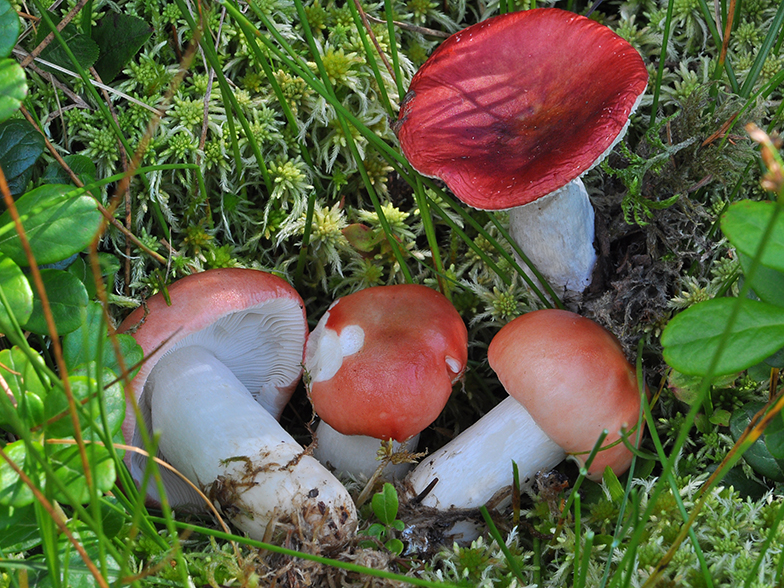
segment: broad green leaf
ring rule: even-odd
[[[86,309],[89,300],[87,292],[83,284],[77,277],[66,271],[55,269],[42,269],[40,272],[57,331],[60,335],[69,333],[79,328],[85,319]],[[34,297],[34,308],[31,317],[22,327],[36,334],[48,335],[49,331],[43,310],[43,305],[39,293],[35,290]]]
[[[0,121],[5,121],[14,113],[19,110],[21,104],[27,93],[28,86],[24,72],[20,65],[14,59],[0,59]]]
[[[47,574],[35,578],[34,585],[38,588],[50,588],[54,586],[73,588],[96,588],[100,585],[88,568],[80,555],[62,533],[59,537],[59,555],[61,562],[59,568],[61,575],[58,582],[53,582],[51,575]],[[88,556],[101,570],[105,582],[112,586],[118,585],[118,579],[120,575],[120,567],[116,560],[100,546],[101,539],[84,523],[74,519],[68,525],[71,532],[84,549]],[[100,564],[101,561],[105,562],[105,566]],[[103,542],[108,539],[104,535]]]
[[[762,236],[776,209],[776,203],[768,201],[760,202],[744,200],[731,205],[721,220],[721,229],[738,251],[750,257],[756,256]],[[772,233],[761,258],[761,264],[769,268],[784,272],[784,214],[778,214]]]
[[[88,36],[80,32],[77,27],[69,22],[60,33],[79,64],[85,69],[92,67],[99,58],[99,46]],[[41,53],[41,58],[54,64],[73,71],[75,66],[63,48],[55,38]],[[51,30],[42,21],[37,38],[37,42],[43,39]],[[56,71],[40,63],[41,69],[60,75]]]
[[[93,426],[103,430],[100,408],[101,398],[106,412],[109,430],[106,436],[111,437],[119,431],[125,416],[125,397],[121,383],[117,382],[110,386],[107,385],[117,378],[111,370],[104,370],[102,378],[104,386],[101,391],[95,378],[85,375],[88,371],[93,375],[96,368],[94,364],[75,371],[69,378],[72,393],[78,405],[77,412],[83,433]],[[64,390],[55,387],[47,397],[44,405],[48,436],[53,437],[69,437],[75,435]]]
[[[0,286],[12,312],[18,323],[23,324],[29,319],[33,309],[33,293],[28,281],[17,264],[8,258],[0,256]],[[8,309],[0,302],[0,329],[7,333],[12,330]]]
[[[55,476],[63,483],[71,499],[78,503],[83,504],[89,501],[90,497],[79,449],[76,445],[56,446],[49,456],[49,462],[53,467]],[[88,443],[85,447],[93,482],[100,494],[113,488],[116,476],[115,465],[108,450],[101,445],[94,443]],[[70,503],[67,495],[55,489],[55,497],[63,502]]]
[[[702,385],[702,377],[698,376],[692,376],[683,374],[674,369],[670,371],[667,384],[670,390],[679,400],[690,405],[697,401],[700,389]],[[731,387],[738,376],[737,372],[714,378],[711,383],[712,388],[726,388]]]
[[[393,485],[387,482],[384,485],[381,492],[376,493],[373,497],[371,502],[372,508],[377,518],[386,525],[391,525],[397,515],[399,503],[397,493]]]
[[[391,552],[395,553],[396,555],[400,555],[405,547],[402,541],[396,538],[387,540],[385,544],[385,548]]]
[[[9,56],[17,41],[21,28],[19,18],[13,6],[6,0],[0,0],[0,57],[4,58]]]
[[[97,293],[94,275],[88,259],[79,256],[73,263],[68,266],[68,272],[80,279],[85,287],[91,300],[97,299]],[[104,280],[105,287],[108,286],[108,290],[111,290],[111,285],[114,284],[114,277],[120,268],[120,264],[116,257],[110,253],[98,252],[98,259],[101,275]]]
[[[747,477],[742,466],[735,466],[728,471],[721,479],[721,484],[726,487],[731,486],[740,494],[741,498],[750,498],[755,501],[759,500],[769,491],[768,487],[754,480]]]
[[[153,28],[140,18],[130,15],[114,12],[108,12],[92,30],[92,38],[97,44],[100,50],[100,58],[94,66],[104,82],[109,84],[133,58],[152,34]]]
[[[86,320],[83,326],[63,338],[63,356],[69,369],[88,363],[95,360],[100,344],[102,348],[103,366],[110,369],[116,374],[120,374],[121,370],[113,347],[109,339],[106,325],[103,321],[103,312],[98,302],[92,302],[88,306]],[[143,359],[142,349],[130,335],[121,334],[116,336],[124,360],[125,366],[128,370]]]
[[[765,359],[766,364],[772,367],[776,367],[780,368],[784,367],[784,347]]]
[[[379,523],[372,523],[362,534],[380,539],[386,532],[385,526]]]
[[[84,155],[75,154],[65,156],[63,159],[68,166],[85,185],[94,182],[96,177],[96,167],[93,161]],[[58,184],[68,184],[72,183],[72,178],[60,164],[56,162],[52,162],[47,167],[41,179],[41,183]]]
[[[780,460],[778,464],[780,467],[784,466],[784,421],[780,412],[769,424],[765,430],[765,445],[770,453],[775,459]]]
[[[92,241],[100,227],[101,215],[94,200],[87,196],[66,197],[73,187],[60,185],[44,185],[29,192],[20,197],[16,204],[27,237],[38,265],[52,263],[65,259],[87,247]],[[22,266],[28,266],[26,257],[8,211],[0,217],[0,251]]]
[[[775,481],[784,482],[784,472],[779,461],[772,455],[766,443],[767,435],[767,430],[743,455],[744,460],[759,474]],[[753,401],[735,410],[732,415],[729,428],[733,439],[737,441],[756,413],[765,405],[761,402]]]
[[[40,544],[40,527],[35,514],[35,507],[31,504],[21,507],[0,505],[0,551],[7,553],[14,553],[28,550]]]
[[[13,395],[16,415],[22,421],[22,425],[31,428],[42,423],[44,419],[44,401],[49,391],[49,385],[39,377],[44,364],[43,360],[38,356],[34,356],[39,365],[35,367],[19,347],[14,347],[0,351],[0,375],[7,384],[9,392]],[[2,402],[0,406],[0,426],[9,427],[13,421],[10,415],[6,414],[8,403]]]
[[[751,286],[754,292],[762,301],[779,306],[784,307],[784,272],[779,271],[760,265],[757,269],[751,282]],[[739,252],[739,258],[744,274],[747,274],[753,258]]]
[[[0,462],[0,505],[23,507],[33,502],[34,495],[31,489],[23,482],[18,474],[3,458]],[[40,481],[43,477],[41,472],[35,477],[31,472],[26,463],[27,459],[27,452],[23,441],[19,440],[3,446],[3,451],[15,465],[24,471],[31,479]],[[34,444],[38,450],[39,445]]]
[[[32,168],[36,161],[43,152],[45,147],[44,137],[27,121],[14,119],[0,123],[0,164],[6,177],[10,192],[14,196],[23,193],[32,176]]]
[[[706,375],[726,329],[728,320],[736,303],[741,304],[741,309],[714,371],[714,375],[727,374],[743,370],[763,360],[784,345],[784,308],[749,299],[719,298],[696,304],[673,318],[664,330],[661,339],[664,359],[672,367],[683,373],[691,375]]]
[[[102,515],[101,520],[102,531],[105,537],[112,538],[119,534],[128,518],[127,514],[116,498],[112,496],[103,496],[100,501],[101,511]]]

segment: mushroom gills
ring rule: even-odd
[[[144,391],[151,396],[153,430],[161,432],[159,454],[221,506],[234,524],[255,539],[263,539],[268,523],[274,518],[300,525],[304,533],[326,543],[335,543],[345,540],[356,529],[356,511],[350,495],[337,479],[303,449],[253,397],[227,366],[219,361],[211,351],[199,346],[177,348],[161,358],[147,380]]]

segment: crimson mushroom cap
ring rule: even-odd
[[[119,333],[129,332],[143,349],[145,357],[153,357],[143,363],[130,385],[137,400],[141,396],[144,386],[158,359],[185,339],[215,324],[218,320],[269,302],[279,300],[290,306],[297,305],[300,309],[296,320],[289,319],[292,340],[290,344],[275,343],[279,349],[290,348],[294,352],[303,353],[307,327],[303,302],[296,290],[281,278],[259,270],[235,268],[214,269],[184,277],[167,287],[170,305],[160,291],[126,317],[118,329]],[[271,413],[281,410],[299,380],[301,369],[293,370],[278,369],[272,376],[278,397],[266,402],[258,398],[260,392],[258,382],[248,382],[255,367],[247,365],[237,373],[238,377]],[[220,338],[214,346],[217,356],[227,364],[243,363],[247,358],[236,357],[229,344],[231,336],[224,327],[219,327],[216,334]],[[133,439],[136,422],[134,412],[129,405],[122,428],[124,438],[129,442]],[[257,357],[253,363],[261,363]]]
[[[401,148],[412,166],[425,176],[442,178],[457,197],[470,206],[485,210],[504,209],[527,204],[556,190],[588,171],[615,144],[647,84],[648,75],[641,56],[629,43],[604,26],[585,17],[559,9],[543,8],[501,15],[465,28],[442,43],[414,76],[398,117],[397,130]]]
[[[420,432],[436,419],[449,398],[453,384],[464,372],[467,359],[467,331],[462,319],[445,296],[425,286],[406,284],[373,287],[340,298],[332,305],[308,339],[305,366],[311,377],[310,396],[316,413],[335,430],[345,435],[363,435],[381,439],[403,441]],[[343,343],[336,360],[324,361]]]
[[[531,312],[514,319],[497,333],[488,348],[488,360],[507,392],[523,405],[541,429],[568,453],[586,453],[575,457],[583,462],[605,428],[609,432],[603,447],[619,440],[621,427],[631,429],[639,419],[640,401],[635,370],[627,360],[617,339],[600,325],[582,316],[563,310],[550,309]],[[589,479],[601,479],[605,466],[610,466],[616,474],[622,474],[629,466],[632,454],[622,442],[611,448],[599,451],[590,466]]]

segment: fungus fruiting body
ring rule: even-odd
[[[311,534],[326,543],[344,540],[357,526],[354,504],[343,486],[285,432],[277,421],[299,378],[307,330],[303,301],[292,287],[275,276],[257,270],[221,269],[188,276],[168,287],[169,305],[161,292],[125,320],[119,330],[132,333],[148,358],[130,385],[147,430],[161,433],[158,456],[170,463],[222,507],[236,525],[259,540],[273,517],[297,525],[305,535]],[[203,499],[173,472],[160,470],[170,505],[203,508]],[[124,438],[137,447],[142,447],[142,435],[130,408],[123,426]],[[142,481],[147,458],[130,451],[126,459],[136,484]],[[151,501],[161,500],[153,481],[144,490]]]
[[[628,468],[632,454],[620,440],[621,429],[631,430],[638,421],[640,402],[635,370],[626,359],[618,341],[602,327],[586,318],[563,310],[540,310],[523,315],[504,326],[494,338],[488,350],[488,360],[510,396],[449,443],[422,461],[407,478],[415,495],[421,493],[436,479],[431,491],[423,498],[423,504],[441,509],[477,507],[485,503],[498,491],[512,483],[512,460],[518,465],[521,486],[530,486],[537,471],[551,469],[568,455],[584,461],[606,428],[608,435],[588,470],[588,478],[599,480],[608,465],[618,475]]]
[[[647,85],[647,71],[640,55],[630,44],[605,27],[589,19],[566,11],[547,8],[506,14],[475,24],[451,36],[437,48],[413,78],[396,126],[401,148],[412,166],[425,176],[441,178],[461,201],[480,210],[510,210],[510,233],[554,288],[580,292],[589,284],[595,262],[593,210],[580,177],[598,163],[622,137]]]
[[[377,467],[376,453],[380,447],[379,440],[394,440],[404,444],[403,449],[412,450],[416,445],[415,437],[436,418],[448,400],[453,384],[465,371],[467,356],[467,337],[466,328],[456,310],[443,295],[424,286],[407,284],[369,288],[341,298],[334,302],[308,338],[305,363],[312,403],[321,420],[316,433],[317,445],[313,454],[341,471],[369,476]],[[398,476],[405,467],[391,472]]]

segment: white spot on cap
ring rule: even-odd
[[[362,349],[364,342],[364,330],[358,325],[350,325],[343,328],[339,338],[343,357],[355,354]]]
[[[325,327],[330,313],[328,311],[321,319],[316,327],[308,338],[305,361],[305,368],[309,374],[312,382],[328,381],[338,372],[342,365],[344,357],[352,355],[360,350],[364,343],[364,330],[356,324],[344,327],[339,337],[336,331]]]
[[[445,362],[448,368],[452,373],[457,374],[461,372],[463,368],[462,363],[453,357],[448,356],[445,358]]]

